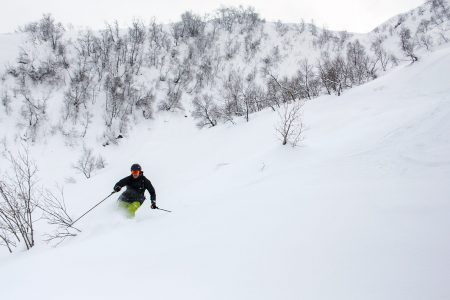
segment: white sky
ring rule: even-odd
[[[194,0],[188,1],[176,0],[26,0],[0,0],[0,33],[12,32],[19,26],[39,19],[43,13],[52,13],[56,19],[64,24],[70,23],[77,27],[82,26],[97,29],[102,27],[106,21],[110,22],[117,19],[121,25],[126,25],[134,16],[147,20],[154,16],[161,22],[177,21],[183,12],[190,10],[201,15],[212,12],[221,6],[239,5],[255,7],[262,17],[269,21],[297,22],[303,17],[308,23],[312,18],[318,26],[326,25],[330,30],[346,30],[354,32],[368,32],[387,19],[400,13],[419,6],[425,0],[302,0],[224,0]]]

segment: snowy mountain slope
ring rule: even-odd
[[[138,61],[142,60],[142,65],[135,70],[128,61],[135,46],[127,44],[133,28],[115,28],[113,24],[101,31],[62,31],[58,47],[53,49],[51,43],[39,39],[29,31],[26,41],[21,34],[0,36],[0,43],[4,50],[0,56],[0,96],[3,104],[0,108],[0,125],[8,130],[3,130],[0,137],[10,143],[21,140],[48,142],[56,135],[56,141],[63,137],[65,143],[80,150],[82,144],[115,143],[118,135],[128,136],[135,123],[146,123],[158,106],[175,98],[175,107],[167,110],[183,110],[187,115],[193,111],[192,101],[197,97],[209,95],[214,103],[227,113],[234,112],[231,117],[240,118],[245,115],[241,102],[231,108],[227,94],[234,80],[238,81],[248,95],[252,92],[263,93],[257,99],[262,99],[268,88],[268,77],[263,70],[268,64],[272,75],[280,80],[285,76],[292,77],[300,71],[302,59],[307,59],[313,67],[314,77],[319,82],[318,59],[327,55],[347,57],[350,43],[361,42],[360,60],[370,72],[361,80],[351,83],[347,88],[358,85],[385,73],[408,60],[400,48],[399,33],[403,27],[410,29],[415,52],[419,58],[448,42],[449,18],[438,19],[436,11],[431,9],[431,1],[417,8],[389,20],[370,33],[360,34],[337,32],[302,22],[297,24],[267,23],[251,10],[230,9],[231,14],[236,14],[245,21],[233,25],[223,24],[221,19],[210,19],[201,24],[205,26],[203,34],[181,37],[175,33],[177,26],[185,23],[163,24],[137,24],[144,28],[145,38],[137,47]],[[35,117],[26,113],[29,100],[24,100],[25,94],[39,109],[36,123],[33,127],[27,119]],[[384,61],[382,67],[373,47],[374,41],[380,41],[379,49]],[[259,100],[259,104],[252,105],[251,113],[267,106],[266,100]],[[115,98],[123,99],[117,113],[113,110]],[[4,74],[5,62],[9,62],[9,74]],[[317,94],[326,93],[325,88],[321,86]],[[106,58],[102,58],[102,52],[112,53]],[[222,116],[218,120],[223,122],[229,118]],[[79,91],[88,91],[86,95]]]
[[[443,47],[414,64],[401,67],[374,81],[348,91],[342,96],[324,96],[306,103],[304,108],[305,138],[301,147],[295,149],[282,147],[277,143],[274,128],[276,113],[266,110],[256,114],[248,124],[240,120],[236,126],[224,125],[198,132],[191,119],[182,115],[158,114],[152,124],[137,124],[126,142],[103,152],[110,164],[91,179],[66,186],[66,199],[75,213],[80,214],[108,194],[116,180],[126,175],[130,164],[139,161],[156,188],[160,207],[174,210],[171,214],[150,210],[148,202],[139,210],[135,220],[126,220],[116,212],[113,198],[79,222],[83,233],[53,249],[40,244],[28,252],[1,259],[0,279],[3,299],[149,299],[446,299],[450,297],[448,282],[450,275],[450,240],[447,233],[450,222],[450,138],[450,86],[448,76],[450,65],[450,47]],[[42,155],[39,163],[56,167],[67,156],[50,144],[37,149],[43,154],[53,151],[52,156]],[[44,177],[66,176],[62,169],[52,169]]]

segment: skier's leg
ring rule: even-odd
[[[128,217],[131,217],[130,214],[129,210],[128,210],[130,203],[128,202],[119,200],[118,203],[119,210],[125,215]]]
[[[133,202],[128,205],[128,210],[131,217],[134,217],[135,215],[135,213],[140,206],[140,202],[136,201]]]
[[[118,207],[123,209],[127,209],[130,203],[129,202],[121,201],[119,199],[118,203]]]

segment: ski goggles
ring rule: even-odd
[[[140,170],[132,170],[131,173],[133,175],[139,175],[140,174]]]

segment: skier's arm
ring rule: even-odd
[[[113,189],[114,189],[114,191],[118,192],[123,186],[127,185],[128,179],[128,177],[126,177],[120,180],[120,181],[116,183]]]
[[[148,191],[150,194],[151,198],[150,198],[152,202],[156,201],[156,195],[155,190],[153,186],[149,180],[147,178],[145,181],[145,187]]]

